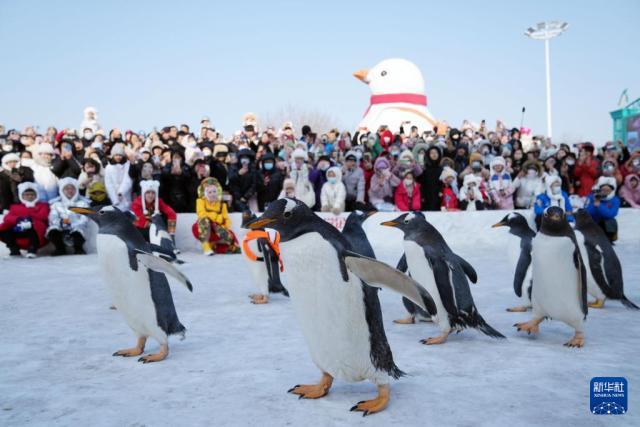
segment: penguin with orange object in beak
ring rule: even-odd
[[[367,415],[381,411],[387,407],[390,397],[389,381],[405,375],[395,364],[384,330],[376,286],[395,290],[425,309],[435,310],[432,297],[411,278],[377,260],[357,254],[349,240],[330,224],[319,217],[303,203],[295,199],[285,198],[271,203],[262,216],[246,225],[251,229],[273,228],[280,233],[280,250],[287,273],[287,288],[299,323],[308,345],[312,360],[323,374],[317,384],[295,386],[288,391],[306,399],[321,398],[327,394],[335,379],[351,382],[369,380],[378,386],[378,397],[357,403],[350,409]]]

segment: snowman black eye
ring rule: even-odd
[[[386,76],[387,74],[387,72],[386,71],[382,71],[381,74],[381,76]]]

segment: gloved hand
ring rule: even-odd
[[[30,220],[28,219],[23,219],[18,222],[14,228],[15,233],[16,232],[23,232],[28,230],[32,228],[32,224]]]

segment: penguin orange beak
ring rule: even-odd
[[[276,220],[271,218],[267,218],[263,219],[257,219],[247,224],[246,227],[252,230],[255,230],[264,228],[276,222]]]
[[[497,223],[493,225],[492,224],[492,228],[496,228],[504,226],[508,226],[506,225],[508,224],[503,221]]]
[[[367,78],[367,77],[369,70],[367,69],[362,69],[353,73],[353,76],[357,78],[366,84],[370,83],[369,82]]]
[[[383,222],[379,225],[391,227],[395,227],[399,224],[395,221],[387,221]]]
[[[72,211],[72,212],[84,215],[93,215],[97,213],[98,212],[92,209],[81,207],[71,207],[68,209]]]

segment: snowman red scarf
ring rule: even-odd
[[[399,93],[395,94],[391,94],[373,95],[370,98],[370,104],[364,114],[365,117],[373,105],[381,104],[400,103],[404,103],[418,105],[427,106],[427,98],[425,95],[408,93]]]

